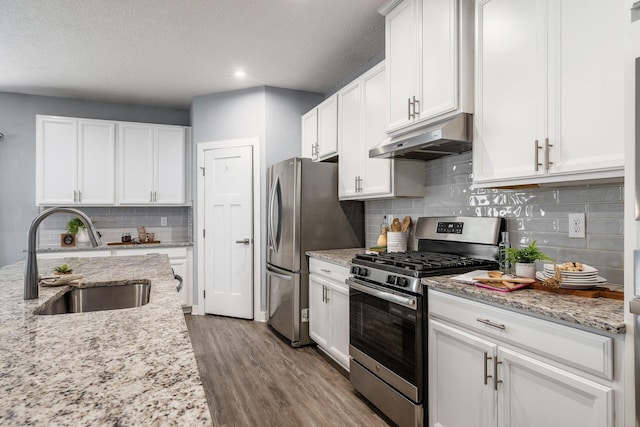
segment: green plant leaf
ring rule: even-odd
[[[535,239],[531,244],[526,247],[522,248],[506,248],[505,251],[507,260],[512,263],[532,263],[538,260],[553,260],[549,257],[547,255],[540,251],[536,244]]]

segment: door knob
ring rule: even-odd
[[[249,238],[244,238],[246,239],[236,241],[235,243],[239,244],[243,244],[248,245],[252,242],[251,241]]]

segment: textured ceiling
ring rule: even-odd
[[[0,91],[188,108],[193,96],[265,85],[324,93],[347,77],[359,67],[384,49],[384,19],[376,10],[387,0],[0,0]],[[248,74],[242,81],[232,76],[236,68],[243,68]]]

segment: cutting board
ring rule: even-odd
[[[106,244],[109,246],[124,246],[131,245],[150,244],[159,244],[162,242],[160,241],[151,241],[139,243],[135,242],[131,241],[133,242],[113,242]]]
[[[533,289],[565,295],[569,295],[580,296],[590,298],[605,298],[623,300],[625,294],[621,291],[616,291],[600,287],[596,287],[589,289],[568,289],[547,287],[537,282],[531,285],[532,290]]]

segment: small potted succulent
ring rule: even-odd
[[[68,264],[62,264],[62,265],[55,267],[54,270],[56,275],[63,275],[70,274],[74,271],[73,270]]]
[[[531,244],[523,248],[505,248],[506,260],[515,266],[515,275],[522,277],[535,278],[535,261],[542,260],[553,260],[538,249],[535,239]]]

